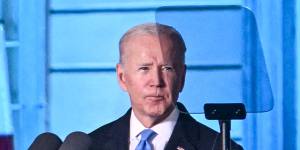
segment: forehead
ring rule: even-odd
[[[150,35],[139,35],[141,36],[136,36],[131,38],[128,42],[125,43],[124,48],[124,57],[126,63],[124,64],[132,64],[155,63],[163,65],[166,64],[176,64],[182,62],[180,57],[181,57],[174,48],[174,43],[169,37],[165,36],[159,36],[161,37]]]
[[[127,53],[128,51],[137,50],[143,48],[147,48],[150,50],[158,50],[169,51],[171,52],[176,50],[173,48],[177,47],[173,44],[175,44],[170,37],[170,36],[164,34],[162,35],[156,35],[148,34],[142,33],[144,34],[136,34],[133,36],[127,38],[122,45],[122,49],[124,49],[124,52]]]

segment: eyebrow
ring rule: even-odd
[[[152,63],[140,63],[142,64],[138,64],[138,66],[150,66],[154,64]]]
[[[139,66],[150,66],[154,64],[151,62],[147,63],[147,62],[143,63],[137,65]],[[169,63],[165,63],[160,66],[172,66],[175,64]]]

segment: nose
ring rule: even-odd
[[[161,69],[157,69],[159,68],[155,69],[154,69],[151,75],[152,76],[151,79],[152,79],[151,82],[152,80],[151,85],[153,87],[163,87],[164,84],[163,75],[161,71]]]

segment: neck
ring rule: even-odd
[[[135,114],[137,118],[144,126],[144,127],[149,128],[150,128],[161,122],[170,115],[170,114],[174,109],[176,107],[170,107],[163,115],[159,116],[151,116],[147,115],[143,116],[144,115],[138,115],[140,114],[136,113]],[[134,113],[134,110],[133,111]]]

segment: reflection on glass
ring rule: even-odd
[[[156,22],[172,26],[181,33],[185,41],[187,47],[186,62],[188,68],[185,87],[183,92],[180,97],[180,102],[184,103],[190,113],[203,113],[203,105],[206,103],[244,103],[246,107],[246,112],[263,112],[270,111],[273,107],[273,97],[272,88],[267,67],[265,61],[264,52],[261,45],[255,18],[253,14],[249,9],[238,6],[182,6],[180,7],[161,7],[156,10]]]

